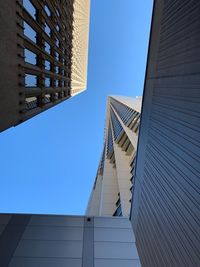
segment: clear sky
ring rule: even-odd
[[[1,164],[0,173],[0,212],[40,213],[51,214],[84,214],[95,177],[103,145],[104,126],[107,96],[111,94],[134,96],[142,95],[146,62],[152,7],[152,0],[91,0],[90,46],[89,51],[88,82],[87,91],[37,116],[15,128],[10,129],[0,134],[0,160]]]

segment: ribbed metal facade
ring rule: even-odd
[[[187,267],[195,267],[200,266],[200,138],[200,36],[200,2],[196,0],[155,0],[154,9],[145,85],[136,168],[132,210],[131,218],[136,237],[136,242],[143,267]]]

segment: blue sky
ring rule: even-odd
[[[88,82],[87,91],[67,101],[16,127],[8,130],[0,134],[0,160],[1,164],[0,173],[0,212],[60,214],[84,214],[87,203],[95,177],[103,145],[104,124],[106,107],[106,97],[111,94],[133,96],[142,95],[144,78],[152,8],[152,0],[91,0],[90,46],[89,51]]]

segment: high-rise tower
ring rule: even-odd
[[[86,89],[87,75],[88,41],[90,4],[90,0],[45,0],[40,1],[36,0],[19,0],[17,1],[9,0],[0,2],[0,34],[1,38],[0,47],[0,70],[1,74],[0,81],[0,131],[16,125],[73,96],[81,92]]]
[[[87,215],[112,216],[129,216],[130,212],[133,184],[133,173],[135,162],[137,143],[140,118],[141,98],[133,98],[117,96],[108,96],[106,119],[105,134],[104,147],[93,188],[86,213]]]

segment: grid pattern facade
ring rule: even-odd
[[[19,32],[21,39],[21,55],[24,55],[25,61],[19,70],[22,86],[25,81],[25,97],[26,111],[28,111],[35,108],[44,106],[51,102],[55,102],[56,100],[65,98],[70,96],[71,80],[72,51],[73,11],[73,0],[63,1],[52,1],[48,0],[44,1],[30,0],[23,0],[22,5],[18,7],[21,11],[22,18],[19,14],[19,23],[23,30],[23,34]]]
[[[89,24],[90,0],[28,0],[20,0],[14,1],[8,0],[7,5],[2,2],[0,5],[1,13],[0,33],[2,37],[1,58],[0,64],[6,79],[0,81],[0,87],[5,89],[1,91],[1,104],[0,115],[5,119],[0,122],[0,131],[16,125],[65,100],[81,92],[86,89],[87,77],[88,44]],[[11,21],[10,25],[6,20],[6,16]]]

